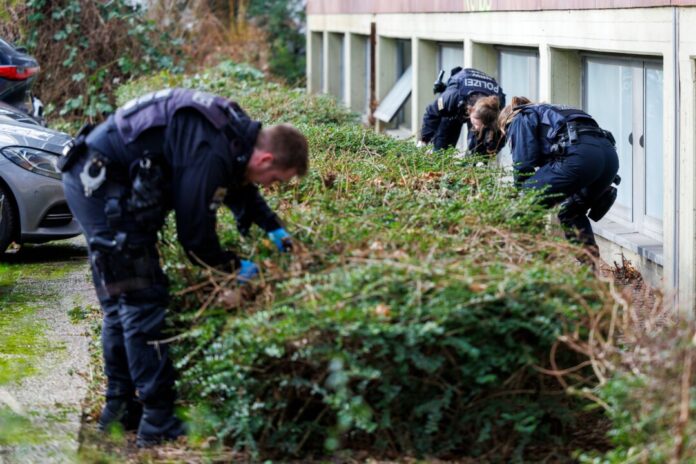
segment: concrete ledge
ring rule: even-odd
[[[597,223],[593,223],[592,226],[596,234],[653,262],[663,267],[663,246],[661,242],[645,235],[633,231],[611,220],[605,219]]]
[[[413,132],[407,128],[401,127],[396,129],[388,129],[384,131],[384,133],[399,140],[406,140],[413,137]]]
[[[597,223],[592,223],[603,260],[610,265],[614,263],[621,264],[622,256],[632,263],[641,273],[646,281],[656,288],[663,288],[663,266],[664,260],[662,243],[652,238],[633,231],[613,221],[605,219]]]

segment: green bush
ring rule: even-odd
[[[237,248],[263,266],[259,281],[240,291],[232,277],[190,267],[176,244],[171,227],[166,230],[162,249],[175,292],[174,356],[181,376],[178,386],[194,427],[201,436],[215,435],[240,449],[271,456],[301,456],[344,449],[369,449],[373,452],[446,456],[451,455],[521,461],[543,442],[562,446],[578,414],[589,404],[581,395],[567,396],[555,378],[541,371],[577,365],[583,359],[569,350],[555,349],[559,334],[585,331],[577,325],[581,315],[613,304],[606,286],[572,259],[578,250],[559,239],[533,195],[520,196],[503,179],[504,173],[484,159],[458,159],[453,153],[429,154],[409,141],[398,141],[357,126],[356,118],[327,97],[315,97],[256,79],[238,79],[246,68],[228,63],[192,76],[175,76],[165,73],[120,88],[119,101],[166,86],[177,85],[207,90],[234,98],[254,117],[267,123],[292,122],[309,138],[312,166],[306,179],[273,189],[266,195],[297,240],[293,255],[278,256],[258,229],[248,238],[239,237],[229,214],[221,214],[219,228],[223,244]],[[575,392],[592,383],[592,370],[576,370]]]
[[[119,82],[163,69],[182,71],[181,39],[172,36],[166,27],[146,18],[145,11],[138,4],[127,0],[113,0],[105,2],[98,2],[83,0],[28,0],[8,7],[19,20],[14,31],[18,43],[25,45],[36,58],[41,68],[34,90],[47,105],[47,113],[58,111],[60,116],[73,119],[86,117],[93,121],[100,121],[103,114],[113,111],[113,90]]]

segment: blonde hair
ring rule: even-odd
[[[520,106],[526,105],[532,103],[527,97],[519,96],[514,96],[512,100],[511,104],[502,109],[498,117],[498,126],[501,132],[505,135],[507,131],[507,128],[514,118],[520,111]]]

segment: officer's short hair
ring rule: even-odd
[[[256,148],[272,153],[274,156],[273,166],[285,170],[294,169],[298,176],[304,176],[307,172],[309,163],[308,154],[308,143],[306,137],[296,128],[289,124],[281,124],[262,129],[258,137],[256,143]]]

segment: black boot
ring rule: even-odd
[[[166,441],[173,441],[182,436],[186,436],[186,429],[184,423],[175,416],[171,408],[157,409],[145,407],[143,413],[138,430],[136,443],[138,448],[146,448],[158,445]]]
[[[101,413],[98,423],[99,430],[104,431],[108,431],[113,424],[120,423],[124,430],[129,431],[137,430],[142,416],[142,404],[134,399],[108,399]]]

